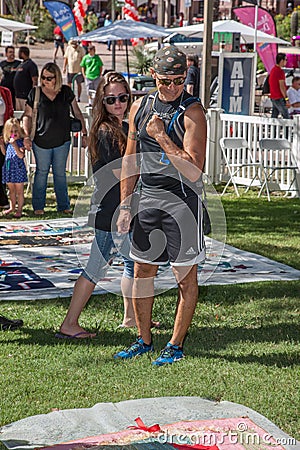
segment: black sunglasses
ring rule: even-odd
[[[108,96],[104,97],[104,103],[108,104],[109,105],[113,105],[118,100],[122,103],[126,103],[129,99],[129,94],[125,93],[117,96]]]
[[[55,76],[49,77],[51,76],[46,76],[42,75],[41,78],[43,80],[45,80],[49,82],[53,80],[54,78],[55,80]]]
[[[163,79],[157,77],[158,82],[163,85],[168,86],[170,86],[173,82],[175,86],[177,86],[182,85],[185,81],[185,77],[178,77],[172,80],[167,78],[163,78]]]

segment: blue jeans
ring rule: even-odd
[[[272,118],[276,118],[281,114],[283,119],[288,119],[290,118],[288,110],[286,106],[286,103],[284,98],[279,98],[281,99],[271,99],[272,105],[272,112],[271,116]]]
[[[36,163],[36,170],[34,180],[32,196],[32,205],[34,210],[43,210],[45,206],[48,175],[51,167],[52,166],[53,179],[57,205],[57,210],[61,211],[70,209],[70,203],[68,195],[66,172],[66,164],[70,148],[70,140],[61,146],[47,149],[39,147],[33,142],[33,151]]]
[[[128,258],[130,247],[129,235],[121,235],[121,242],[115,242],[119,240],[118,234],[96,229],[94,239],[92,243],[89,259],[86,267],[81,275],[88,280],[96,284],[100,279],[105,278],[108,267],[108,261],[112,258],[111,251],[117,244],[119,252],[120,252],[124,262],[124,269],[123,276],[127,278],[133,278],[134,274],[134,262]]]

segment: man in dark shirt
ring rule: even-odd
[[[14,85],[16,101],[16,110],[20,111],[24,111],[27,97],[32,88],[38,84],[38,68],[36,64],[30,59],[30,51],[28,47],[23,46],[19,48],[19,58],[23,60],[21,64],[17,67],[16,72],[14,79]]]
[[[200,198],[202,187],[202,172],[205,160],[206,140],[206,118],[199,100],[191,102],[192,96],[183,90],[187,71],[186,56],[176,46],[170,45],[159,50],[154,57],[150,72],[156,83],[157,91],[153,99],[147,115],[143,117],[147,100],[140,99],[133,103],[129,117],[129,131],[126,152],[122,161],[121,182],[121,200],[117,224],[119,233],[129,232],[133,216],[131,214],[131,198],[137,178],[142,185],[137,214],[134,221],[132,244],[129,256],[135,261],[133,291],[133,302],[139,338],[131,346],[115,354],[114,359],[129,359],[153,351],[151,331],[151,318],[154,299],[154,279],[160,265],[170,262],[178,285],[178,296],[172,337],[157,359],[152,364],[156,366],[171,364],[184,358],[183,344],[194,313],[198,297],[197,264],[205,258],[205,248],[202,224],[202,204]],[[141,153],[140,163],[137,167],[137,151]],[[190,107],[183,109],[184,104],[188,101]],[[176,130],[182,130],[179,135]]]
[[[188,67],[186,80],[185,81],[185,88],[189,94],[190,94],[196,97],[199,97],[200,74],[200,71],[198,65],[198,56],[193,54],[188,54],[187,57],[187,67]]]
[[[0,64],[3,74],[0,85],[6,87],[11,91],[13,103],[15,109],[15,96],[14,83],[14,79],[16,72],[16,68],[20,65],[21,61],[15,58],[15,50],[14,46],[7,46],[5,50],[6,60],[1,61]]]

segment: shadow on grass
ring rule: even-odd
[[[234,361],[244,364],[256,363],[268,366],[288,367],[300,362],[299,356],[293,348],[294,344],[300,341],[300,333],[296,323],[300,286],[300,280],[290,282],[278,282],[250,283],[238,285],[212,286],[201,288],[199,301],[185,346],[186,353],[193,356]],[[121,297],[106,294],[92,297],[84,311],[83,317],[84,325],[88,331],[94,331],[98,324],[99,332],[95,339],[56,339],[55,334],[67,310],[70,298],[59,299],[15,302],[1,302],[24,320],[24,327],[15,332],[4,332],[0,334],[2,346],[8,343],[29,346],[33,345],[54,347],[61,346],[81,346],[103,347],[106,353],[110,347],[123,348],[127,347],[136,339],[137,329],[116,329],[123,312],[123,303]],[[153,337],[156,349],[163,348],[172,335],[173,321],[178,291],[175,289],[157,297],[154,303],[153,317],[164,325],[161,329],[153,331]],[[224,313],[224,320],[215,318],[220,307]],[[32,329],[26,323],[26,315],[28,323],[33,323]],[[241,345],[241,351],[237,346]],[[111,349],[112,355],[115,349]],[[249,345],[249,349],[245,345]]]
[[[298,349],[292,349],[292,345],[300,341],[300,334],[295,325],[285,322],[274,325],[267,325],[257,328],[218,326],[196,328],[192,326],[186,340],[185,347],[186,353],[191,356],[217,359],[244,364],[255,363],[270,366],[284,367],[293,366],[300,363],[300,357]],[[119,331],[103,331],[93,339],[57,339],[51,329],[30,329],[25,327],[13,334],[11,339],[7,339],[7,333],[13,332],[6,332],[6,339],[1,344],[12,343],[20,345],[33,345],[54,347],[59,346],[83,346],[127,348],[136,339],[136,331],[132,329]],[[171,335],[171,329],[167,330],[155,330],[152,337],[156,348],[163,348]],[[242,347],[240,354],[234,355],[232,345],[245,344],[249,345],[249,351]],[[251,353],[254,348],[253,344],[269,344],[273,346],[266,345],[265,350],[259,355],[256,347],[255,354]],[[286,352],[281,348],[286,344]],[[276,346],[281,346],[276,353]]]

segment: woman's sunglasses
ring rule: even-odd
[[[121,94],[117,96],[108,96],[104,97],[104,103],[108,104],[109,105],[113,105],[118,100],[122,103],[126,103],[129,99],[129,94]]]
[[[54,78],[55,80],[55,76],[49,77],[51,76],[43,76],[42,74],[41,78],[44,82],[45,80],[49,82],[51,82]]]
[[[182,85],[185,81],[185,77],[178,77],[174,79],[163,78],[163,79],[157,77],[157,79],[159,82],[161,84],[165,86],[169,86],[173,83],[176,86]]]

